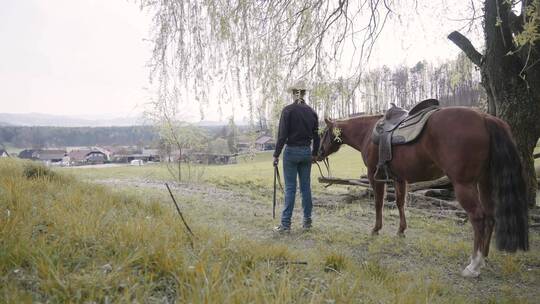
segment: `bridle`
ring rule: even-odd
[[[322,159],[322,161],[325,166],[327,172],[327,176],[324,175],[322,170],[321,167],[318,162],[314,162],[317,166],[321,177],[324,178],[330,177],[332,176],[330,168],[329,158],[327,157],[326,157]],[[324,134],[323,139],[321,142],[321,146],[319,147],[320,155],[324,155],[324,150],[323,145],[328,134],[330,129],[328,129]]]

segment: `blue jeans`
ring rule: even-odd
[[[291,224],[291,219],[294,207],[297,184],[297,174],[300,182],[300,189],[302,196],[302,204],[304,215],[304,224],[311,224],[312,200],[310,183],[311,169],[311,148],[308,146],[304,147],[286,146],[284,150],[283,159],[283,168],[285,184],[285,201],[281,219],[281,225],[284,227],[290,228]]]

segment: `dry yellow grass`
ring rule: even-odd
[[[270,223],[251,216],[258,206],[230,211],[228,207],[190,197],[178,197],[196,234],[192,247],[182,224],[164,192],[141,189],[130,193],[80,181],[71,174],[58,173],[36,168],[28,163],[0,159],[0,302],[13,303],[30,302],[165,303],[455,303],[483,302],[494,298],[477,298],[478,292],[468,294],[459,287],[474,288],[476,282],[464,281],[456,275],[448,276],[446,268],[464,260],[467,240],[456,242],[451,235],[467,229],[447,222],[427,223],[424,218],[410,217],[410,225],[427,231],[405,240],[386,235],[373,239],[361,235],[349,224],[359,219],[345,220],[352,208],[322,215],[314,231],[307,234],[296,234],[275,240],[247,238],[238,230],[225,226],[229,223],[258,230]],[[537,271],[523,274],[523,265],[534,265],[539,261],[537,253],[509,258],[500,254],[494,254],[491,263],[500,270],[490,272],[485,282],[493,283],[500,294],[494,301],[533,302],[535,290],[527,290],[521,295],[505,285],[525,282],[528,287],[538,282]],[[236,186],[244,192],[253,187],[250,196],[269,192],[265,180],[255,187],[240,183]],[[312,248],[298,246],[303,242],[320,244]],[[494,272],[508,277],[492,279]],[[368,211],[366,221],[371,222],[372,215]],[[388,216],[395,217],[395,212],[387,212]],[[239,176],[244,168],[237,168]]]

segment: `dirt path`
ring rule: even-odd
[[[276,219],[272,221],[272,202],[271,193],[258,193],[244,189],[223,189],[211,184],[197,183],[169,183],[175,195],[189,202],[196,201],[195,211],[203,211],[200,215],[204,218],[211,214],[206,208],[210,208],[214,212],[220,211],[226,214],[226,217],[213,219],[230,228],[239,228],[250,236],[259,239],[267,239],[271,231],[271,227],[278,224],[283,201],[283,197],[278,194],[278,204],[276,208]],[[344,224],[344,218],[350,220],[352,225],[362,230],[357,233],[365,234],[369,232],[374,220],[374,206],[371,198],[361,198],[342,193],[315,193],[313,197],[314,211],[314,219],[320,228],[329,228],[337,222]],[[463,212],[458,213],[454,210],[441,207],[433,207],[431,208],[406,206],[407,217],[415,216],[437,220],[445,219],[460,225],[466,224],[467,219],[463,217]],[[107,185],[113,188],[124,187],[138,188],[140,189],[149,188],[166,195],[167,191],[163,182],[145,179],[101,179],[93,182]],[[386,231],[391,226],[397,228],[398,224],[398,213],[393,202],[386,202],[384,214]],[[295,211],[293,215],[293,225],[301,222],[300,193],[297,193]],[[533,230],[538,231],[536,223],[540,218],[539,210],[533,210],[531,214],[531,224]],[[247,227],[239,227],[237,223],[244,223]],[[415,227],[409,227],[409,231]]]
[[[277,235],[273,233],[271,228],[278,223],[283,200],[281,196],[276,207],[276,219],[272,221],[272,198],[265,196],[261,199],[254,199],[252,194],[219,188],[211,184],[169,183],[175,196],[190,204],[189,209],[186,205],[187,213],[193,213],[196,218],[202,217],[214,221],[213,225],[221,225],[230,233],[234,234],[239,233],[251,239],[265,240],[276,239]],[[343,209],[351,206],[343,201],[343,196],[326,194],[320,194],[313,197],[314,209],[314,220],[325,226],[327,221],[335,221],[336,213],[343,214]],[[122,179],[101,179],[93,182],[106,185],[112,188],[125,187],[144,189],[149,188],[166,195],[167,191],[164,183],[151,180],[133,179],[128,180]],[[301,206],[296,205],[293,217],[293,229],[298,227],[301,222]],[[305,233],[297,229],[291,233],[291,237],[297,237]],[[369,230],[368,220],[360,226]],[[298,248],[305,248],[302,244],[298,244]],[[324,221],[316,218],[325,216]],[[332,218],[328,219],[331,214]]]

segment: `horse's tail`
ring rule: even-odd
[[[529,250],[528,229],[528,211],[525,182],[522,173],[522,167],[517,148],[512,138],[509,127],[503,122],[495,118],[485,117],[486,125],[490,138],[490,157],[489,168],[491,193],[491,197],[495,205],[495,221],[496,245],[499,250],[514,252],[519,249],[524,250]]]

